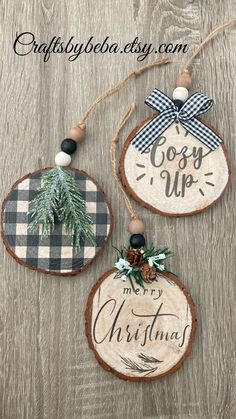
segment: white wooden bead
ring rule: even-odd
[[[69,166],[71,162],[71,156],[68,154],[62,151],[61,151],[57,153],[55,157],[55,162],[57,166]]]
[[[181,102],[185,102],[188,98],[188,90],[184,87],[178,87],[174,89],[173,94],[173,99],[175,100],[177,99],[183,101]]]

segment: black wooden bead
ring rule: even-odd
[[[74,153],[76,150],[77,146],[76,142],[72,139],[67,138],[63,140],[61,144],[61,150],[66,153],[70,155]]]
[[[145,244],[145,239],[143,235],[141,234],[133,234],[132,236],[131,234],[130,240],[130,244],[132,248],[139,248],[144,246]]]
[[[173,101],[173,102],[177,108],[178,110],[183,106],[183,102],[181,100],[177,99],[176,99],[174,100]]]

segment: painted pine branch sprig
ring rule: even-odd
[[[158,364],[164,362],[156,358],[148,356],[142,353],[137,355],[137,356],[140,360],[140,362],[133,361],[133,360],[127,357],[121,356],[120,355],[121,361],[125,366],[126,368],[132,372],[137,374],[146,376],[148,375],[156,372],[158,368]]]

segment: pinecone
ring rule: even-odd
[[[141,252],[139,251],[141,250],[131,249],[127,251],[126,256],[127,261],[129,262],[131,266],[140,266],[143,260],[143,257]]]
[[[149,266],[148,262],[144,262],[140,267],[140,271],[144,282],[148,283],[152,283],[156,278],[157,276],[157,272],[155,268]]]

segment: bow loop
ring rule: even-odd
[[[222,139],[203,123],[196,118],[210,109],[214,103],[214,101],[198,91],[188,99],[179,111],[172,100],[162,92],[157,89],[155,89],[147,98],[144,103],[160,113],[152,119],[142,128],[138,132],[132,141],[132,143],[142,154],[174,121],[178,121],[183,127],[195,137],[212,150],[216,149],[222,141]]]
[[[156,89],[154,89],[154,91],[146,98],[145,103],[146,104],[155,110],[155,111],[162,112],[168,109],[172,109],[174,110],[176,109],[174,104],[172,100],[162,92],[160,90]]]
[[[212,107],[214,103],[212,99],[209,98],[205,95],[199,92],[193,94],[184,104],[180,110],[179,114],[179,118],[183,120],[188,120],[198,116],[206,112]]]

